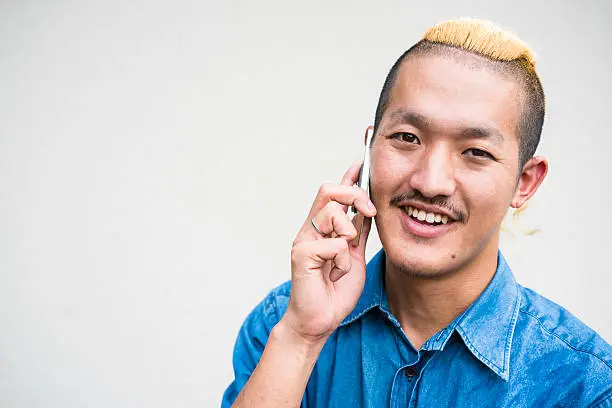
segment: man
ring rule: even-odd
[[[234,352],[235,380],[224,393],[223,406],[249,407],[311,407],[456,406],[529,406],[612,407],[612,348],[603,339],[561,307],[516,283],[509,267],[498,249],[500,226],[508,207],[519,208],[534,195],[549,170],[546,158],[535,156],[544,118],[544,96],[531,51],[515,36],[481,20],[455,20],[435,26],[394,64],[383,86],[375,118],[375,133],[371,148],[371,203],[366,193],[353,185],[358,178],[360,163],[349,168],[340,185],[323,185],[292,247],[292,281],[273,290],[250,314],[239,333]],[[383,249],[366,266],[364,252],[371,221],[366,221],[358,247],[351,243],[357,232],[346,213],[350,204],[367,217],[375,217]]]

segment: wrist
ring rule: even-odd
[[[272,330],[270,336],[274,341],[281,343],[295,351],[299,355],[306,359],[317,359],[320,352],[328,338],[330,335],[314,336],[306,336],[297,332],[290,323],[283,317],[276,326]]]

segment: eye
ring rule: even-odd
[[[391,138],[399,140],[403,142],[414,144],[420,144],[420,142],[417,136],[412,133],[408,132],[399,132],[392,135],[391,134]]]
[[[472,148],[465,151],[468,155],[479,158],[485,158],[493,160],[495,160],[495,158],[489,153],[483,150],[476,148]]]

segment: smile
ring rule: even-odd
[[[431,239],[441,237],[450,231],[454,229],[457,224],[456,220],[452,218],[448,215],[435,212],[427,211],[406,205],[401,207],[401,215],[402,224],[407,231],[412,235],[420,238]]]
[[[402,207],[402,208],[410,217],[421,222],[425,222],[429,224],[436,225],[447,224],[449,220],[449,216],[432,212],[426,212],[422,210],[417,209],[410,206]]]

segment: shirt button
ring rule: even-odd
[[[417,370],[415,366],[409,366],[404,369],[406,375],[410,378],[414,377],[417,373]]]

